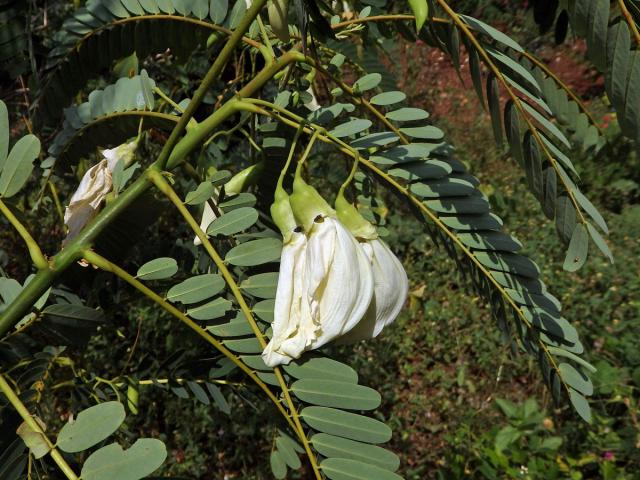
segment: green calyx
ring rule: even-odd
[[[225,184],[225,194],[232,195],[238,194],[244,191],[250,186],[256,183],[264,168],[264,161],[259,162],[250,166],[236,174]]]
[[[305,232],[309,232],[317,216],[325,217],[328,216],[335,216],[335,212],[331,207],[317,191],[315,188],[305,182],[297,171],[293,184],[293,192],[290,198],[291,207],[297,224],[302,226]]]
[[[280,230],[283,236],[284,243],[287,243],[291,238],[293,233],[297,226],[290,201],[290,197],[283,188],[279,187],[276,190],[274,197],[274,201],[270,208],[271,215],[274,222]]]
[[[337,217],[340,221],[356,238],[360,238],[366,240],[372,240],[378,238],[378,236],[376,228],[360,214],[355,206],[348,202],[341,191],[337,196],[335,204]]]

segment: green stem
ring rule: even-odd
[[[179,211],[200,240],[203,246],[220,272],[239,305],[253,332],[263,349],[265,348],[267,343],[253,316],[252,312],[245,299],[238,285],[221,257],[215,249],[195,219],[190,213],[174,190],[158,171],[149,172],[149,176],[158,189],[170,200]],[[295,405],[290,395],[288,387],[279,367],[275,367],[273,371],[281,388],[295,426],[294,430],[303,444],[312,467],[317,479],[322,479],[316,460],[299,418]]]
[[[314,131],[303,153],[299,159],[296,168],[296,178],[301,174],[302,168],[306,161],[317,139],[320,134],[325,129],[319,130],[314,130]]]
[[[276,190],[282,190],[283,188],[284,179],[292,161],[294,155],[298,140],[300,136],[303,131],[303,126],[297,129],[293,139],[287,159],[277,181]]]
[[[153,92],[155,93],[162,98],[165,102],[171,106],[178,112],[182,114],[184,113],[184,109],[174,101],[168,96],[165,94],[163,90],[156,86],[156,87],[153,88]]]
[[[0,211],[23,239],[28,249],[32,261],[37,268],[41,270],[43,269],[47,269],[49,265],[48,262],[37,243],[26,229],[1,199],[0,201]]]
[[[254,0],[251,6],[247,11],[227,41],[196,91],[186,108],[178,123],[172,131],[170,136],[164,146],[156,163],[160,170],[164,170],[170,158],[179,139],[196,110],[203,100],[206,94],[211,88],[213,84],[217,79],[231,57],[238,44],[242,41],[244,34],[248,29],[267,1],[268,0]]]
[[[180,162],[198,145],[205,140],[218,125],[229,116],[238,111],[237,104],[238,100],[245,98],[255,93],[260,89],[279,71],[288,65],[293,62],[304,60],[304,55],[295,51],[290,51],[283,55],[276,61],[268,65],[262,70],[246,85],[237,93],[235,98],[231,99],[193,129],[188,132],[177,144],[173,150],[166,164],[166,168],[157,168],[160,170],[166,169],[169,170],[173,168]],[[159,159],[157,163],[159,167],[163,165]]]
[[[106,206],[99,216],[90,223],[59,253],[50,259],[48,268],[39,270],[34,277],[9,306],[4,311],[0,317],[0,337],[4,336],[25,314],[29,312],[33,305],[52,284],[59,275],[68,267],[81,258],[81,251],[90,246],[91,242],[117,217],[136,199],[149,188],[150,183],[147,177],[143,175],[115,199]]]
[[[135,288],[169,313],[180,320],[194,332],[230,360],[244,372],[265,392],[292,427],[296,431],[295,427],[289,415],[284,408],[281,403],[265,383],[257,377],[254,371],[241,361],[219,341],[178,309],[163,299],[163,298],[134,277],[124,270],[93,251],[87,250],[83,254],[83,258],[93,265],[105,271],[111,272]]]
[[[3,376],[0,373],[0,390],[29,427],[32,430],[39,433],[46,442],[50,449],[49,454],[60,469],[69,480],[78,480],[78,476],[74,472],[63,457],[61,453],[58,451],[37,422]]]

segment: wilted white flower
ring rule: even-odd
[[[113,187],[112,174],[119,160],[129,163],[133,157],[138,142],[131,142],[111,149],[106,149],[101,152],[104,159],[89,169],[84,175],[78,187],[65,210],[64,221],[68,228],[68,233],[63,242],[63,246],[73,239],[92,218],[97,214],[102,202]]]
[[[365,253],[349,230],[335,217],[335,213],[313,188],[303,182],[297,177],[294,183],[294,193],[291,198],[291,206],[297,222],[307,234],[288,231],[283,248],[274,312],[273,337],[263,353],[264,362],[270,366],[289,363],[293,359],[299,358],[303,352],[318,348],[347,333],[359,323],[367,311],[373,297],[374,285],[371,264]]]

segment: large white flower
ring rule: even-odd
[[[113,187],[112,174],[119,160],[129,163],[133,157],[137,142],[131,142],[111,149],[106,149],[102,151],[103,160],[89,169],[84,175],[78,187],[65,210],[64,221],[68,228],[68,233],[63,242],[63,246],[73,239],[92,218],[97,214],[102,202]]]
[[[395,321],[403,306],[408,294],[409,285],[407,275],[401,263],[385,242],[377,238],[372,240],[365,241],[360,243],[361,247],[370,261],[373,270],[374,286],[374,296],[367,313],[359,324],[341,339],[341,343],[348,343],[366,339],[374,338],[379,335],[384,328]]]
[[[296,179],[291,199],[296,220],[307,234],[288,231],[283,248],[274,312],[273,337],[263,353],[264,362],[270,366],[289,363],[293,359],[299,358],[305,351],[316,349],[345,334],[355,327],[365,315],[373,297],[374,285],[371,263],[350,231],[335,217],[335,213],[317,193],[313,188]]]

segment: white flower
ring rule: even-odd
[[[112,173],[120,159],[128,163],[132,160],[137,143],[131,142],[112,149],[103,150],[101,155],[105,158],[89,169],[84,175],[78,187],[65,210],[64,221],[68,228],[68,233],[63,242],[63,246],[73,239],[82,229],[97,213],[103,200],[113,188]]]
[[[394,322],[400,312],[407,297],[409,287],[407,275],[401,263],[389,248],[383,240],[376,238],[359,244],[369,259],[373,270],[374,286],[374,296],[367,313],[360,323],[346,335],[340,339],[341,343],[348,343],[366,339],[374,338],[379,335],[383,328]]]
[[[289,363],[293,359],[299,358],[305,351],[316,349],[345,334],[358,325],[366,313],[373,297],[374,283],[371,262],[355,238],[343,224],[335,217],[335,213],[309,185],[294,182],[294,194],[291,198],[296,221],[303,226],[307,234],[283,230],[285,238],[282,254],[274,311],[273,336],[263,353],[264,362],[270,366]],[[278,225],[287,223],[277,221]]]

